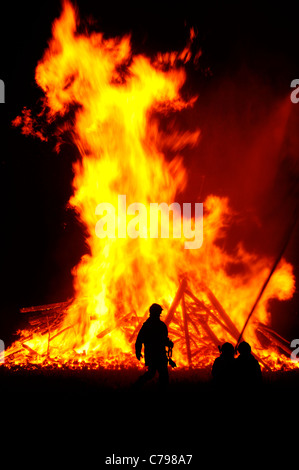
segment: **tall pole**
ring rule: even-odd
[[[236,345],[236,350],[242,339],[245,330],[249,322],[249,321],[253,314],[257,305],[261,298],[270,280],[280,261],[288,245],[295,227],[298,219],[298,207],[295,212],[293,221],[287,233],[281,249],[274,263],[272,268],[263,285],[257,297],[256,301],[255,301],[249,314],[241,331]]]

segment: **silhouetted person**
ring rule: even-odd
[[[168,368],[168,359],[166,353],[165,346],[173,347],[173,342],[168,337],[168,332],[166,324],[160,320],[160,316],[163,310],[161,306],[155,303],[149,308],[150,316],[144,323],[139,331],[135,345],[136,356],[139,361],[142,356],[141,352],[143,344],[144,346],[145,365],[149,368],[138,380],[136,384],[138,387],[154,377],[158,370],[159,376],[159,383],[162,387],[166,387],[169,383]]]
[[[212,371],[213,383],[217,386],[228,388],[232,387],[234,385],[236,377],[236,366],[234,356],[234,347],[231,343],[227,342],[219,348],[220,356],[216,358],[212,367]]]
[[[243,387],[247,388],[251,388],[261,384],[262,378],[261,369],[258,361],[254,357],[251,353],[251,347],[247,342],[243,341],[239,345],[237,349],[239,353],[239,355],[236,360],[238,383]]]

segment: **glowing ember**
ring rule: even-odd
[[[77,33],[78,17],[72,5],[65,1],[61,17],[53,23],[53,36],[43,57],[36,69],[36,81],[45,93],[43,114],[50,123],[58,119],[64,122],[60,132],[68,130],[82,157],[74,165],[73,195],[69,202],[87,228],[90,253],[83,256],[73,273],[75,294],[72,302],[64,306],[61,321],[38,332],[22,331],[19,339],[6,351],[7,363],[38,363],[52,361],[58,364],[87,363],[92,367],[102,363],[107,367],[117,362],[125,365],[136,364],[133,349],[136,330],[153,301],[160,303],[167,313],[184,276],[187,280],[189,290],[208,309],[203,312],[195,311],[191,298],[186,297],[186,307],[191,320],[189,326],[193,365],[205,366],[210,364],[218,353],[216,346],[204,334],[203,322],[205,317],[219,342],[236,340],[207,314],[208,310],[217,317],[217,309],[210,298],[216,297],[238,331],[242,329],[250,308],[271,268],[272,260],[247,253],[240,243],[234,254],[227,253],[217,243],[233,216],[228,199],[210,195],[204,202],[204,240],[201,249],[184,249],[185,238],[151,238],[149,224],[136,228],[140,236],[134,239],[129,237],[99,238],[94,230],[100,217],[96,213],[97,206],[104,202],[117,207],[119,195],[126,195],[127,206],[137,201],[149,209],[151,203],[172,203],[187,185],[187,174],[180,156],[169,161],[161,149],[166,146],[174,152],[198,142],[200,130],[180,133],[174,129],[165,137],[159,129],[158,117],[193,106],[196,98],[187,100],[182,97],[181,90],[186,78],[184,63],[193,58],[188,45],[184,51],[160,54],[153,60],[143,55],[133,55],[129,36],[106,39],[101,33],[81,34]],[[253,350],[272,368],[280,367],[281,359],[274,345],[265,351],[256,335],[256,321],[268,325],[271,316],[267,308],[269,298],[288,299],[294,294],[295,282],[291,265],[282,260],[272,278],[246,331],[245,338],[252,346]],[[169,325],[170,336],[175,342],[174,357],[178,366],[188,365],[188,353],[184,339],[182,312],[178,309]],[[24,110],[22,118],[18,117],[13,124],[23,126],[23,133],[35,133],[30,113]],[[240,263],[244,268],[241,273],[230,276],[226,267]],[[120,230],[123,222],[120,217],[116,219],[116,230]],[[43,131],[39,131],[39,138],[47,139]],[[292,363],[285,358],[284,362],[291,368]],[[194,31],[190,31],[190,42],[194,36]]]

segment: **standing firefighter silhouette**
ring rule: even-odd
[[[167,386],[169,382],[168,369],[168,358],[166,354],[166,347],[173,349],[173,342],[168,337],[168,330],[166,324],[159,319],[163,309],[159,304],[153,303],[149,309],[150,315],[149,317],[142,326],[138,334],[135,346],[136,356],[139,361],[142,356],[141,352],[143,344],[144,346],[145,365],[149,368],[137,381],[137,385],[142,385],[146,382],[154,377],[158,370],[159,376],[159,385],[163,387]]]

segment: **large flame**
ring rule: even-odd
[[[271,268],[272,260],[248,253],[240,243],[233,255],[225,252],[217,242],[234,216],[227,199],[211,195],[204,201],[204,241],[201,249],[185,250],[184,238],[150,238],[148,223],[139,228],[142,235],[136,238],[120,237],[100,239],[96,234],[95,228],[99,218],[95,210],[100,203],[107,202],[118,208],[119,195],[126,196],[127,206],[136,201],[149,208],[150,203],[172,203],[187,185],[187,173],[179,153],[186,145],[193,146],[198,142],[200,131],[180,132],[172,128],[166,137],[159,128],[159,117],[192,106],[196,98],[184,99],[181,91],[186,79],[184,64],[192,56],[188,46],[184,51],[158,55],[155,59],[133,54],[129,36],[107,39],[100,33],[80,34],[77,29],[79,21],[76,11],[69,2],[64,2],[61,16],[53,24],[52,36],[48,48],[36,69],[36,82],[44,92],[44,114],[50,123],[59,119],[70,134],[82,157],[74,165],[73,194],[69,202],[87,228],[89,253],[84,256],[73,272],[75,296],[62,323],[51,335],[50,352],[48,334],[35,334],[26,343],[27,348],[17,355],[18,362],[25,362],[29,349],[38,353],[34,360],[40,362],[49,357],[61,363],[80,357],[89,364],[98,357],[107,365],[117,357],[118,362],[130,363],[134,360],[132,343],[124,329],[116,328],[127,314],[128,333],[134,334],[134,328],[130,328],[130,317],[139,323],[153,302],[161,303],[167,313],[183,276],[187,276],[195,295],[206,301],[200,287],[204,282],[220,301],[237,328],[241,330],[249,310]],[[255,319],[269,324],[268,300],[273,298],[288,299],[293,295],[295,283],[291,265],[283,260],[272,277],[255,313]],[[257,338],[253,322],[249,324],[245,337],[262,357],[267,357],[274,368],[279,358],[275,350],[264,352]],[[187,365],[185,344],[179,341],[175,345],[175,358],[178,365]],[[205,355],[197,354],[193,362],[203,365],[209,364],[218,352],[212,346]],[[227,266],[240,263],[245,267],[240,273],[229,276]],[[215,325],[215,332],[220,340],[231,340],[219,326]],[[169,160],[165,148],[171,149],[177,156]],[[116,221],[116,235],[123,222],[120,216]]]

